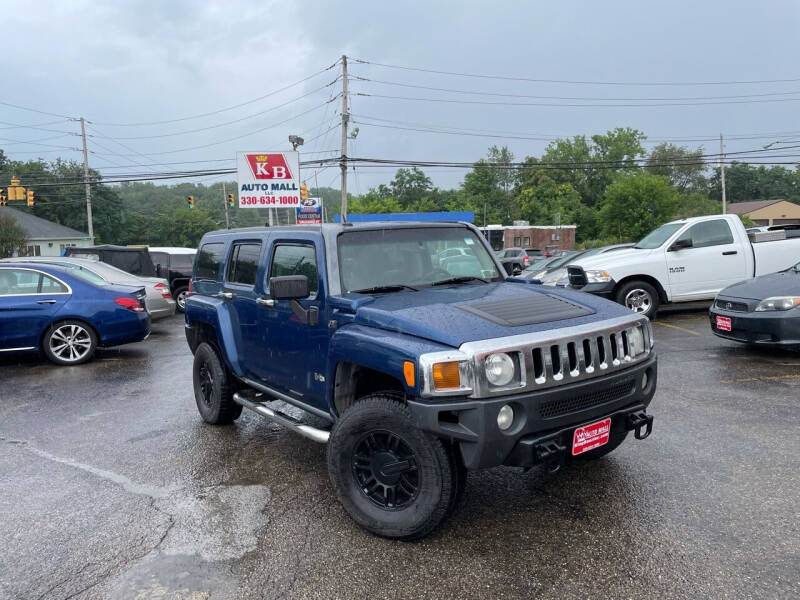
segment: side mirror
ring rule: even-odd
[[[304,275],[290,275],[269,278],[269,283],[270,297],[275,300],[295,300],[307,298],[309,295],[308,277]]]
[[[675,251],[688,248],[692,248],[693,244],[691,239],[678,239],[671,245],[668,251]]]

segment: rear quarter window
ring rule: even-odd
[[[224,243],[209,243],[202,246],[197,254],[197,259],[196,278],[216,281],[218,278],[219,268],[222,261],[225,247]]]

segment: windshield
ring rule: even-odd
[[[348,292],[376,288],[402,286],[417,288],[431,285],[454,278],[500,280],[501,276],[483,242],[469,229],[461,227],[421,227],[374,230],[351,231],[340,234],[338,240],[340,273],[343,292]],[[444,250],[459,248],[459,253],[453,255],[441,254]]]
[[[679,229],[685,224],[682,223],[667,223],[654,230],[638,242],[634,247],[641,249],[652,249],[660,247],[663,244]]]

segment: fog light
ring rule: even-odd
[[[513,422],[514,418],[514,411],[510,405],[507,404],[502,406],[498,413],[497,420],[497,424],[499,428],[504,431],[510,428]]]
[[[642,376],[641,386],[642,390],[646,389],[647,386],[649,381],[648,376],[646,371]]]

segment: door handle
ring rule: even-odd
[[[220,298],[228,300],[233,299],[234,295],[232,292],[220,292],[218,295]]]
[[[258,305],[272,308],[273,307],[275,306],[275,301],[274,299],[264,298],[259,297],[255,300]]]
[[[43,300],[37,301],[37,304],[54,304],[58,301],[54,299],[45,299],[47,300]]]
[[[731,250],[733,251],[726,251],[722,252],[723,257],[724,256],[731,255],[735,255],[739,252],[735,250]]]

